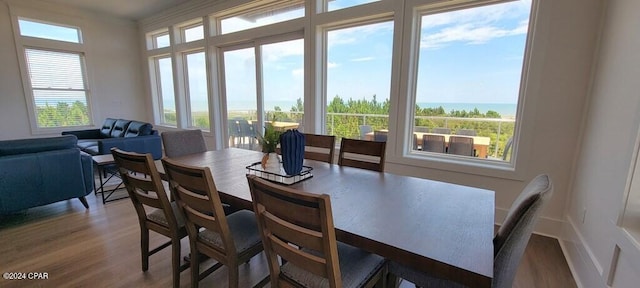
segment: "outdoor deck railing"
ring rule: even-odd
[[[515,129],[515,119],[495,118],[472,118],[437,116],[415,116],[415,126],[424,126],[430,129],[438,127],[451,129],[453,134],[459,129],[473,129],[477,131],[478,136],[485,136],[491,139],[488,155],[497,158],[501,158],[508,139],[512,137]],[[355,138],[359,138],[360,134],[359,129],[360,125],[370,125],[373,130],[388,129],[389,115],[371,114],[343,113],[327,113],[326,132],[330,135],[335,135],[340,138],[344,137]],[[303,112],[267,111],[270,120],[275,114],[277,121],[290,121],[302,123],[303,116]],[[235,110],[228,114],[237,117],[249,117],[254,120],[257,114],[255,110],[249,111],[250,110],[239,111]]]

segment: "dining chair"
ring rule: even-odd
[[[382,172],[384,171],[386,142],[381,142],[342,138],[338,160],[338,165],[365,169]]]
[[[429,132],[429,127],[423,126],[415,126],[414,128],[414,132],[427,133]]]
[[[475,156],[474,145],[474,140],[472,137],[458,136],[453,136],[452,134],[449,138],[447,153],[451,154],[467,156]]]
[[[386,267],[384,258],[360,249],[337,241],[329,195],[308,193],[273,183],[252,175],[247,175],[254,207],[271,275],[271,287],[372,287],[377,283],[382,284],[386,279]]]
[[[423,136],[422,147],[422,151],[441,153],[445,153],[445,136],[443,135],[438,135],[426,134],[424,135]]]
[[[329,135],[322,135],[305,133],[305,145],[304,158],[329,163],[333,163],[334,154],[335,146],[335,136]]]
[[[209,268],[201,274],[199,273],[200,257],[191,257],[191,287],[197,287],[199,281],[223,265],[228,266],[228,287],[238,287],[239,275],[239,266],[247,262],[254,256],[263,251],[255,216],[253,212],[246,210],[240,210],[226,216],[209,167],[196,167],[184,165],[165,157],[161,160],[169,182],[169,186],[184,217],[185,226],[189,237],[191,255],[203,255],[215,259],[218,263]],[[260,287],[267,283],[266,278],[255,286]]]
[[[198,130],[190,130],[168,131],[161,133],[162,140],[166,157],[177,157],[190,154],[199,153],[207,151],[205,140],[201,130],[197,129]]]
[[[238,146],[236,142],[239,138],[241,134],[239,125],[236,119],[227,119],[229,138],[230,142],[230,146],[236,147]]]
[[[513,143],[513,137],[510,137],[507,142],[504,149],[503,153],[502,158],[503,161],[507,161],[507,157],[508,158],[510,153],[512,149]]]
[[[249,124],[248,120],[242,119],[238,119],[237,122],[239,126],[241,140],[243,145],[244,144],[248,144],[249,145],[249,149],[253,149],[253,146],[255,141],[255,137],[257,136],[256,132],[251,124]]]
[[[418,138],[417,134],[414,133],[413,136],[413,144],[412,146],[413,150],[422,150],[422,145],[419,145],[418,142]]]
[[[477,134],[476,130],[472,129],[458,129],[456,132],[457,135],[474,136],[478,135]]]
[[[359,125],[360,139],[361,140],[366,140],[367,138],[367,133],[369,133],[373,131],[373,129],[371,125]]]
[[[180,240],[187,235],[183,218],[175,202],[170,202],[151,154],[141,154],[123,151],[113,147],[111,151],[121,177],[138,216],[141,234],[140,242],[142,261],[142,271],[147,271],[149,266],[149,257],[167,247],[172,246],[172,260],[173,287],[180,287],[180,272],[188,268],[188,264],[180,265],[181,257],[181,247]],[[149,234],[150,230],[170,238],[169,241],[151,250],[149,246]]]
[[[388,131],[375,130],[374,133],[374,141],[381,142],[387,142],[388,136]]]
[[[432,128],[432,133],[441,134],[451,134],[451,129],[449,128],[435,127],[437,128]]]
[[[512,204],[504,221],[493,239],[494,249],[494,257],[492,287],[497,288],[508,288],[512,287],[518,267],[535,225],[542,210],[553,194],[553,184],[548,174],[541,174],[532,179]],[[392,261],[389,265],[389,272],[395,275],[413,283],[418,287],[465,287],[459,284],[440,278],[436,275],[425,274]]]

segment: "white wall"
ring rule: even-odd
[[[21,1],[1,0],[0,5],[0,60],[1,65],[0,70],[0,140],[22,138],[36,137],[31,131],[17,55],[8,3],[15,3],[23,7],[33,6],[37,10],[76,16],[84,19],[83,36],[88,46],[87,59],[89,82],[92,91],[93,119],[95,125],[100,125],[106,117],[126,118],[147,121],[152,120],[147,107],[139,51],[139,40],[137,24],[131,21],[106,17],[106,16],[83,12],[72,8],[29,0]],[[39,137],[47,135],[36,135]]]
[[[622,246],[620,242],[622,231],[616,225],[622,207],[640,121],[640,55],[638,51],[640,44],[640,0],[609,0],[607,6],[590,101],[589,108],[585,118],[582,148],[577,158],[574,184],[568,211],[569,224],[566,231],[570,237],[564,245],[569,248],[569,261],[576,269],[586,287],[603,287],[609,275],[616,245]],[[635,262],[636,279],[640,274],[640,258],[630,258],[623,252],[621,263]],[[631,283],[624,280],[618,280],[613,283]],[[622,271],[627,271],[631,267],[625,266]],[[587,212],[583,220],[583,212],[586,208]],[[629,276],[634,273],[622,273]]]

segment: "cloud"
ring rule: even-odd
[[[444,47],[453,42],[461,42],[470,45],[482,44],[498,38],[526,34],[528,30],[528,20],[516,22],[512,20],[523,18],[523,14],[528,14],[530,7],[530,1],[517,1],[519,2],[508,3],[441,13],[432,15],[423,16],[420,47],[424,49],[436,49]]]
[[[329,62],[327,65],[327,68],[332,69],[330,68],[335,68],[341,65],[333,62]]]
[[[355,62],[360,62],[371,61],[375,59],[374,57],[362,57],[360,58],[355,58],[350,60],[350,61]]]
[[[303,76],[304,74],[304,69],[295,69],[291,71],[292,75],[295,76]]]

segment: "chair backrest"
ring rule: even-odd
[[[381,142],[387,142],[388,137],[388,133],[387,131],[383,131],[377,130],[375,131],[374,132],[374,141]]]
[[[229,119],[227,120],[228,128],[228,132],[230,137],[235,137],[240,136],[240,128],[237,120],[235,119]]]
[[[242,119],[238,120],[237,119],[238,126],[239,124],[240,136],[245,137],[255,137],[256,135],[256,133],[252,125],[250,124],[249,124],[248,120]]]
[[[503,160],[506,161],[510,152],[512,149],[513,141],[513,137],[510,137],[507,142],[504,149],[502,157]]]
[[[111,151],[123,182],[135,209],[138,215],[141,227],[147,226],[157,231],[159,229],[168,232],[164,235],[169,235],[169,231],[177,231],[178,227],[177,217],[174,213],[151,154],[142,154],[123,151],[113,147]],[[162,210],[165,217],[163,222],[147,216],[150,215],[145,207],[153,208]]]
[[[333,163],[334,154],[335,146],[335,136],[311,134],[305,133],[305,145],[304,158],[313,160],[326,162],[329,163]],[[310,147],[313,150],[309,150]]]
[[[423,135],[422,148],[423,151],[442,153],[445,153],[445,139],[444,135],[437,135],[425,134],[427,135]]]
[[[474,141],[472,137],[456,136],[450,136],[449,139],[448,150],[446,151],[450,154],[462,155],[467,156],[474,156]]]
[[[429,132],[429,128],[425,126],[415,126],[414,128],[414,132],[428,133]]]
[[[474,129],[460,129],[456,131],[457,136],[458,135],[474,136],[478,135]]]
[[[207,151],[207,147],[201,130],[180,130],[178,131],[171,131],[163,132],[161,135],[164,147],[165,155],[169,157],[177,157],[190,154],[199,153]]]
[[[365,140],[367,136],[365,135],[368,133],[369,133],[373,131],[372,126],[368,125],[360,125],[359,128],[360,134],[360,138],[361,140]]]
[[[343,138],[341,142],[338,163],[338,165],[347,166],[383,172],[384,171],[386,142],[380,142]]]
[[[208,250],[214,254],[216,259],[228,259],[228,257],[236,257],[236,249],[218,192],[216,187],[209,167],[196,167],[184,165],[165,157],[162,161],[169,182],[169,186],[173,195],[185,218],[185,224],[190,240],[193,244],[198,243],[196,247],[203,246],[208,247]],[[211,247],[208,241],[199,241],[200,238],[198,233],[201,226],[220,235],[220,247]]]
[[[271,276],[271,287],[289,287],[286,283],[293,282],[280,272],[278,256],[301,269],[327,279],[330,287],[342,287],[335,232],[330,201],[330,197],[325,194],[319,195],[307,193],[272,183],[252,175],[247,175],[251,192],[252,200],[268,262]],[[305,248],[298,249],[290,244]]]
[[[437,127],[432,129],[432,133],[443,134],[451,134],[451,130],[452,129],[448,128]]]
[[[494,245],[494,275],[492,287],[504,288],[512,286],[518,267],[520,261],[528,242],[539,215],[546,202],[548,202],[553,193],[553,185],[548,175],[542,174],[534,178],[524,189],[511,206],[503,224],[499,229],[493,241]]]

